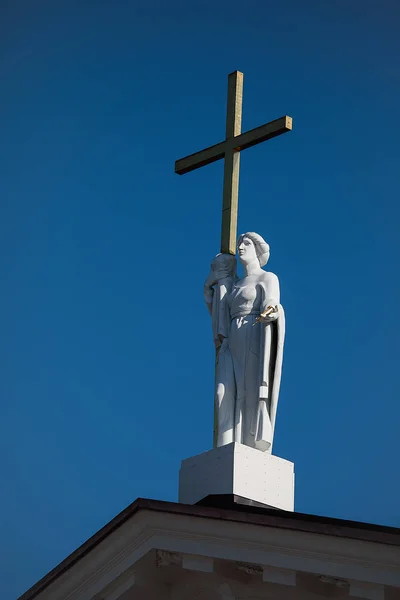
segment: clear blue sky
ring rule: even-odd
[[[243,128],[252,128],[287,113],[295,119],[293,132],[242,153],[239,231],[256,230],[271,243],[270,269],[279,275],[288,324],[284,370],[274,453],[296,462],[296,511],[400,526],[399,425],[400,416],[399,321],[399,200],[400,10],[397,0],[319,2],[157,1],[10,0],[2,3],[0,21],[1,132],[0,136],[1,418],[2,492],[0,503],[2,591],[5,598],[14,599],[138,496],[175,501],[180,460],[207,450],[212,446],[213,349],[209,319],[202,297],[203,281],[219,245],[222,168],[221,162],[182,177],[174,174],[174,160],[223,139],[227,75],[236,68],[245,72]]]

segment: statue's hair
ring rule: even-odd
[[[270,252],[270,248],[268,243],[258,234],[254,232],[247,232],[239,236],[238,242],[238,246],[245,237],[249,238],[253,243],[255,247],[258,260],[261,267],[265,266],[269,260]]]

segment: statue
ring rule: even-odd
[[[275,274],[262,270],[269,258],[270,252],[269,246],[258,233],[249,232],[240,236],[237,245],[239,259],[244,269],[244,278],[238,279],[236,275],[236,258],[230,254],[218,254],[211,263],[211,270],[204,287],[205,299],[212,318],[212,327],[216,353],[215,402],[217,426],[217,446],[236,442],[271,453],[281,376],[285,327],[284,309],[280,304],[279,280]]]
[[[292,119],[288,115],[242,133],[243,73],[236,71],[228,76],[228,88],[225,139],[176,161],[175,172],[182,175],[217,161],[223,160],[223,183],[220,252],[212,261],[210,273],[205,283],[204,296],[211,316],[213,337],[216,351],[214,409],[214,449],[183,461],[180,473],[179,502],[195,503],[211,495],[232,494],[246,499],[267,506],[294,511],[294,464],[272,454],[276,414],[280,387],[285,329],[285,316],[280,301],[279,281],[275,274],[262,270],[269,258],[269,246],[260,235],[250,232],[237,238],[238,207],[240,160],[242,152],[260,143],[274,138],[292,130]],[[236,253],[245,271],[242,279],[236,276]]]

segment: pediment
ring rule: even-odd
[[[156,600],[160,598],[210,600],[257,600],[261,599],[286,600],[358,597],[373,600],[391,600],[392,589],[400,588],[400,554],[398,546],[325,534],[246,522],[245,515],[238,521],[233,518],[218,518],[218,512],[207,509],[198,512],[179,511],[179,505],[172,505],[178,507],[175,511],[142,509],[136,511],[128,518],[122,518],[107,531],[101,531],[45,578],[19,600]]]

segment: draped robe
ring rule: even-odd
[[[208,301],[213,320],[214,338],[218,337],[218,349],[216,368],[215,397],[218,425],[218,446],[234,441],[271,453],[282,369],[285,328],[285,316],[280,301],[279,281],[275,274],[263,271],[260,275],[249,276],[236,282],[225,280],[216,285],[212,299],[212,304]],[[277,306],[276,319],[268,323],[256,322],[257,317],[269,306]]]

